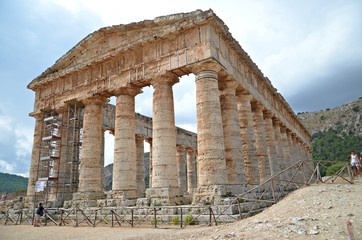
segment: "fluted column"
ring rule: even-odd
[[[154,204],[160,200],[155,198],[162,198],[162,202],[160,204],[168,205],[169,204],[175,204],[176,196],[180,196],[180,192],[178,187],[178,183],[176,159],[176,136],[175,129],[174,108],[173,93],[172,86],[178,81],[178,77],[172,73],[168,73],[153,80],[152,84],[154,88],[153,97],[153,133],[152,156],[153,165],[152,180],[152,189],[148,189],[146,192],[147,197],[151,198]]]
[[[290,159],[290,151],[288,143],[288,139],[286,127],[282,125],[280,127],[281,136],[280,140],[283,153],[283,163],[281,164],[281,168],[282,170],[287,168],[291,166]],[[288,170],[284,176],[289,179],[291,170]]]
[[[293,165],[295,162],[294,150],[293,143],[292,133],[290,129],[286,129],[287,143],[287,148],[286,148],[289,154],[288,155],[287,164],[288,162],[289,166]],[[294,169],[293,167],[293,170],[289,171],[288,172],[288,177],[292,177]]]
[[[195,187],[196,188],[197,186],[196,172],[196,168],[195,155],[194,150],[190,149],[187,149],[187,181],[188,193],[193,193]]]
[[[194,195],[194,203],[202,202],[205,203],[213,203],[217,202],[220,196],[226,191],[225,186],[227,182],[227,173],[226,169],[224,139],[221,112],[220,101],[218,89],[218,77],[217,73],[220,69],[220,65],[213,63],[202,63],[194,68],[193,71],[196,76],[196,99],[197,121],[198,147],[198,193]],[[216,195],[221,195],[217,198],[215,198]]]
[[[80,163],[78,192],[73,195],[75,200],[95,200],[104,196],[102,189],[102,158],[101,160],[102,152],[102,137],[103,133],[102,128],[102,105],[108,102],[106,98],[95,96],[82,101],[85,106],[84,110],[82,140],[82,146]]]
[[[272,114],[266,111],[264,112],[265,130],[266,136],[267,150],[270,167],[270,171],[271,175],[275,175],[279,172],[278,159],[276,145],[277,147],[277,141],[276,143],[275,136],[273,126],[272,118]]]
[[[144,197],[145,195],[145,178],[144,149],[144,137],[139,135],[136,135],[136,152],[137,172],[137,180],[136,178],[137,184],[137,197],[140,198]]]
[[[256,104],[252,104],[252,108],[254,123],[255,139],[258,161],[260,182],[262,182],[267,179],[270,175],[270,166],[267,151],[267,145],[265,133],[265,123],[262,110],[264,109],[262,105],[255,103]]]
[[[242,143],[241,139],[240,122],[238,115],[237,106],[237,101],[235,93],[238,85],[236,81],[230,80],[224,80],[221,89],[221,94],[220,98],[221,106],[222,119],[224,134],[225,154],[227,174],[227,180],[229,185],[236,185],[245,184],[245,174],[243,162],[243,158],[241,150]],[[237,189],[233,190],[237,192]],[[243,191],[240,188],[239,191]]]
[[[218,79],[217,72],[210,70],[204,70],[198,72],[196,75],[196,98],[197,118],[198,162],[199,166],[198,176],[199,180],[198,182],[200,186],[218,185],[227,183],[226,169],[224,140],[220,102],[218,91]]]
[[[182,193],[185,192],[186,192],[186,184],[185,159],[185,153],[184,155],[185,149],[181,146],[177,146],[177,151],[176,155],[177,161],[178,182],[178,186]]]
[[[27,200],[31,203],[35,195],[35,184],[37,180],[37,174],[39,163],[40,153],[40,149],[42,134],[43,118],[43,114],[37,114],[33,116],[35,119],[35,123],[33,139],[32,153],[29,172],[28,186],[27,189]]]
[[[247,184],[259,184],[260,181],[259,176],[259,170],[257,153],[256,148],[253,120],[251,105],[252,96],[248,94],[241,94],[243,93],[237,95],[238,101],[237,105],[239,114],[242,145],[243,160],[245,169],[246,179]]]
[[[292,149],[293,163],[295,163],[301,160],[299,152],[298,143],[297,144],[298,139],[295,133],[293,133],[291,134],[292,138],[291,145],[292,145]],[[301,168],[297,174],[296,173],[295,179],[300,183],[304,182],[303,181],[303,174],[301,170],[302,170]]]
[[[101,150],[102,148],[101,155],[101,166],[104,166],[101,168],[102,182],[102,189],[105,190],[105,185],[103,180],[104,178],[105,156],[104,149],[105,151],[105,132],[106,130],[102,128],[102,145]]]
[[[128,87],[117,90],[115,94],[117,97],[116,103],[115,124],[114,156],[112,190],[113,198],[118,198],[135,199],[137,196],[137,163],[135,135],[135,96],[140,93],[140,89],[135,87]]]

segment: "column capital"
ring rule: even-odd
[[[83,101],[81,102],[85,105],[95,104],[96,105],[103,105],[108,102],[108,98],[101,96],[96,96],[98,95],[94,96],[81,100]]]
[[[36,119],[34,120],[43,120],[44,116],[43,112],[35,112],[37,113],[33,112],[28,115],[32,117]]]
[[[178,75],[174,74],[173,72],[167,71],[166,74],[160,75],[161,76],[156,76],[151,82],[152,86],[154,86],[154,87],[158,84],[168,84],[172,86],[173,85],[179,81],[179,79]]]
[[[282,123],[277,117],[273,116],[272,118],[273,124],[278,126],[281,127]]]
[[[268,110],[264,110],[263,113],[264,119],[273,119],[274,115],[273,113]]]
[[[281,133],[286,133],[287,135],[287,127],[282,124],[280,126]]]
[[[142,93],[142,90],[140,88],[133,85],[129,85],[126,87],[122,87],[114,91],[113,94],[116,96],[122,95],[126,95],[133,96],[133,97],[139,94],[140,93]]]
[[[264,105],[263,105],[260,103],[256,101],[255,102],[251,102],[252,110],[252,111],[261,110],[259,111],[264,111],[265,109]]]
[[[145,140],[145,139],[143,135],[136,134],[135,136],[136,140],[137,140],[141,141],[142,139],[142,141]]]
[[[213,60],[208,60],[210,61],[201,62],[194,65],[191,70],[195,75],[199,74],[200,72],[207,71],[212,71],[216,73],[216,74],[220,72],[223,68],[220,64]]]
[[[235,95],[236,94],[236,90],[239,85],[231,76],[226,77],[226,78],[219,82],[219,89],[223,95],[226,94],[231,94]]]
[[[237,89],[236,93],[236,97],[237,97],[239,101],[249,101],[251,104],[251,101],[255,98],[252,95],[244,91],[238,91]]]

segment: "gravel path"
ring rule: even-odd
[[[208,227],[189,227],[182,229],[172,226],[163,228],[117,227],[93,227],[48,226],[37,228],[27,225],[20,225],[0,226],[0,239],[15,240],[50,239],[54,240],[73,239],[173,239],[269,239],[339,239],[347,239],[362,240],[362,177],[353,184],[324,184],[314,185],[297,190],[287,196],[281,201],[258,215],[230,224]],[[349,221],[355,238],[351,238],[346,229],[346,221]]]

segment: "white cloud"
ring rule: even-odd
[[[0,171],[3,172],[8,173],[13,172],[14,168],[14,166],[10,164],[6,161],[0,159]]]
[[[294,95],[302,88],[307,88],[313,85],[316,78],[324,79],[330,73],[330,69],[356,58],[356,55],[361,55],[361,48],[356,49],[351,41],[356,38],[355,31],[358,27],[358,17],[354,10],[348,6],[343,8],[332,11],[325,15],[320,15],[320,19],[314,19],[315,27],[311,27],[300,30],[295,29],[299,38],[286,43],[284,47],[280,47],[278,51],[269,55],[265,56],[262,66],[263,71],[269,73],[269,77],[275,86],[283,95],[288,96]],[[289,27],[288,34],[294,34]],[[273,42],[278,42],[278,39],[269,39]]]
[[[27,157],[30,159],[32,149],[33,141],[33,129],[29,128],[28,128],[19,127],[14,130],[16,138],[16,142],[14,147],[16,151],[16,155],[18,159],[23,159]]]
[[[10,116],[6,115],[0,115],[0,142],[6,142],[8,139],[9,134],[11,134],[12,130],[12,125],[13,121]]]

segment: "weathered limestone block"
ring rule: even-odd
[[[138,198],[136,202],[136,206],[150,206],[150,199],[148,198]]]

